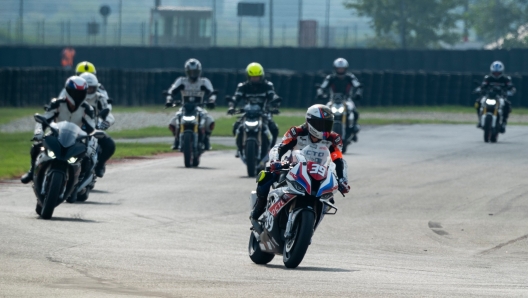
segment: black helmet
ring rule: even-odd
[[[186,75],[191,81],[195,81],[200,77],[201,73],[201,68],[202,70],[201,63],[196,59],[192,58],[188,60],[187,60],[184,66]]]
[[[88,86],[87,82],[81,77],[77,76],[73,76],[68,78],[65,84],[66,98],[69,103],[77,108],[85,99],[87,94]]]
[[[334,116],[330,109],[326,106],[321,104],[317,104],[308,108],[306,115],[306,124],[308,125],[309,133],[314,137],[318,139],[324,139],[332,132],[334,120]]]

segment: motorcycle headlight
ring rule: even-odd
[[[56,157],[55,153],[51,150],[48,149],[47,152],[47,154],[50,158],[55,159]]]
[[[194,116],[184,116],[181,118],[185,121],[193,121],[197,118]]]
[[[343,113],[344,111],[344,107],[338,107],[340,108],[333,107],[331,109],[333,114],[334,113]]]
[[[486,104],[489,105],[494,105],[496,104],[496,100],[494,99],[486,99]]]
[[[70,157],[72,158],[68,159],[68,163],[72,164],[76,162],[78,159],[77,157]]]
[[[259,121],[246,121],[245,124],[246,125],[250,127],[254,127],[258,125],[259,123]]]

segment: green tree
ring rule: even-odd
[[[495,42],[501,38],[505,38],[503,46],[507,48],[516,47],[527,47],[528,45],[526,38],[519,38],[519,27],[528,25],[528,0],[480,0],[476,1],[472,1],[469,10],[467,14],[467,18],[479,38],[486,43]]]
[[[461,35],[457,27],[457,21],[461,20],[463,15],[462,7],[466,0],[344,0],[344,6],[348,9],[352,9],[356,11],[359,16],[371,17],[370,25],[376,31],[376,37],[370,44],[373,46],[395,48],[436,48],[441,47],[442,43],[447,44],[453,44],[461,39]]]

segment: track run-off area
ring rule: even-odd
[[[509,126],[496,145],[483,143],[483,132],[472,125],[389,125],[368,128],[360,133],[358,143],[351,145],[346,155],[351,191],[346,198],[336,195],[337,215],[326,217],[316,232],[304,260],[297,269],[286,270],[279,255],[267,266],[253,265],[247,254],[249,234],[249,195],[256,185],[254,178],[246,178],[244,164],[234,157],[234,151],[214,151],[203,154],[199,169],[185,169],[181,153],[109,164],[104,179],[99,179],[87,202],[72,204],[64,203],[57,207],[52,220],[41,220],[34,211],[36,201],[31,187],[14,180],[0,182],[0,297],[366,297],[528,297],[528,126]]]

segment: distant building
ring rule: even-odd
[[[210,8],[202,7],[180,7],[160,6],[151,9],[150,32],[150,44],[154,46],[198,47],[207,47],[211,45],[212,11]]]

